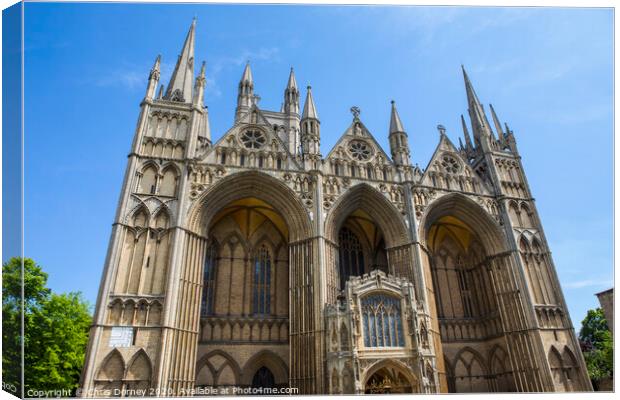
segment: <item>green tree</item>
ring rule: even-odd
[[[3,381],[17,388],[16,396],[21,394],[21,347],[22,343],[21,320],[22,304],[24,308],[24,364],[25,392],[29,389],[44,390],[75,389],[78,384],[88,338],[88,331],[91,319],[88,309],[88,305],[82,298],[80,293],[54,294],[46,287],[48,275],[31,259],[23,258],[23,281],[22,277],[22,258],[13,258],[3,265],[2,287],[3,301],[3,353],[2,364]],[[22,281],[24,294],[22,303]]]
[[[602,379],[613,377],[613,339],[604,316],[602,309],[598,308],[593,310],[589,310],[586,316],[582,322],[582,327],[580,331],[579,337],[589,375],[595,384]]]

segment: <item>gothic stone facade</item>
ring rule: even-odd
[[[320,152],[320,122],[310,86],[302,109],[296,79],[291,69],[280,112],[260,109],[248,63],[238,87],[238,100],[233,126],[212,144],[207,109],[204,105],[205,65],[194,78],[194,20],[168,86],[159,89],[160,57],[151,71],[128,162],[108,250],[81,383],[85,396],[102,395],[101,390],[146,390],[145,395],[186,395],[198,387],[295,387],[302,393],[470,392],[505,391],[586,391],[592,389],[512,131],[501,124],[491,107],[492,127],[464,70],[470,125],[462,118],[465,142],[457,148],[439,125],[439,143],[426,169],[411,165],[407,134],[392,101],[389,135],[391,157],[386,154],[362,122],[357,108],[352,108],[353,122],[325,158]]]

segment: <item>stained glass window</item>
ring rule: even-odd
[[[344,289],[345,284],[350,276],[361,276],[364,272],[364,257],[361,244],[357,236],[348,228],[345,227],[340,230],[339,237],[339,259],[340,285],[341,289]]]
[[[259,249],[254,259],[254,273],[253,296],[253,314],[270,314],[270,293],[271,271],[271,260],[268,249],[263,244]]]
[[[361,299],[361,310],[363,318],[364,344],[367,347],[403,347],[404,343],[400,305],[400,300],[395,297],[383,294],[372,294]]]
[[[213,314],[214,310],[215,279],[217,263],[217,246],[213,244],[207,248],[207,254],[205,259],[203,279],[203,290],[201,306],[201,315],[205,316]]]

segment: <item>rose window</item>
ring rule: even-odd
[[[365,142],[359,141],[354,141],[349,144],[349,150],[352,156],[356,159],[360,161],[365,161],[369,159],[372,153],[371,149]]]
[[[245,147],[249,149],[259,149],[265,144],[266,140],[265,136],[262,132],[255,130],[249,130],[242,133],[241,140]]]
[[[459,169],[460,167],[458,161],[453,157],[449,155],[444,155],[441,160],[441,164],[445,171],[449,173],[456,173]]]

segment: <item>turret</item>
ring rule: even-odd
[[[249,61],[248,61],[244,69],[238,88],[237,108],[236,109],[235,122],[239,120],[244,113],[248,112],[254,101],[254,87],[252,74],[250,66]]]
[[[184,43],[181,54],[179,56],[168,86],[164,99],[166,100],[182,102],[190,102],[192,99],[192,84],[194,77],[194,48],[195,34],[196,18],[192,23]]]
[[[309,156],[316,156],[320,157],[320,123],[313,98],[311,86],[307,86],[307,94],[304,105],[301,121],[301,137],[302,153],[304,157]]]
[[[286,133],[287,137],[283,138],[288,144],[289,152],[294,155],[298,154],[299,142],[300,118],[299,92],[293,68],[291,68],[286,88],[284,92],[284,102],[281,110],[287,117],[287,125]]]
[[[284,101],[283,112],[287,114],[299,114],[300,107],[299,100],[299,92],[296,81],[293,68],[291,68],[287,86],[284,93]]]
[[[204,93],[206,85],[206,74],[205,76],[206,65],[203,61],[201,68],[200,74],[195,81],[194,90],[193,105],[196,107],[202,107],[204,102]]]
[[[160,77],[161,56],[158,55],[152,68],[149,75],[149,78],[146,92],[145,99],[150,100],[154,98],[157,88]]]
[[[394,102],[392,99],[391,104],[391,115],[389,133],[389,140],[392,158],[396,166],[406,166],[410,165],[410,153],[408,143],[408,137],[405,131]]]

